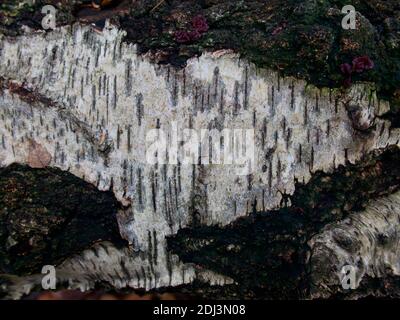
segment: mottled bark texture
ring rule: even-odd
[[[0,237],[2,245],[0,252],[0,268],[2,273],[17,274],[28,274],[40,272],[43,265],[61,263],[65,258],[85,249],[95,242],[108,240],[120,245],[124,244],[119,234],[116,216],[119,205],[111,192],[99,192],[95,187],[68,173],[57,169],[46,168],[33,170],[28,167],[14,164],[8,167],[0,169]]]
[[[341,23],[343,16],[341,12],[342,7],[349,4],[347,0],[186,0],[170,0],[162,2],[158,7],[160,0],[127,0],[115,1],[116,6],[100,12],[81,5],[89,4],[91,0],[35,0],[24,0],[20,1],[4,0],[0,10],[0,31],[6,34],[15,35],[22,32],[22,26],[26,25],[32,28],[41,30],[41,8],[46,4],[52,4],[58,9],[57,22],[59,26],[73,23],[77,21],[96,24],[98,29],[104,27],[104,18],[110,18],[123,29],[127,31],[126,41],[137,44],[139,52],[147,53],[154,62],[179,66],[184,66],[189,58],[199,55],[206,50],[233,49],[259,67],[273,68],[283,74],[302,78],[319,87],[340,87],[344,80],[339,64],[351,62],[354,57],[368,55],[375,63],[375,68],[367,72],[353,74],[353,81],[371,81],[376,83],[379,95],[392,102],[393,113],[396,113],[400,106],[400,93],[398,89],[400,78],[400,3],[396,0],[356,0],[351,2],[357,11],[357,30],[343,30]],[[210,30],[194,40],[184,43],[176,41],[176,31],[190,31],[192,17],[202,14],[207,20]]]
[[[311,250],[311,297],[330,297],[334,294],[340,293],[344,291],[338,284],[343,276],[341,272],[343,266],[349,265],[355,268],[356,282],[356,287],[367,278],[382,278],[399,276],[399,248],[400,194],[396,193],[386,198],[377,200],[370,203],[366,210],[360,213],[350,215],[343,221],[326,226],[319,235],[313,237],[309,243]],[[395,288],[395,296],[400,296],[400,288]],[[385,292],[387,288],[383,287],[381,291]],[[357,296],[357,292],[350,295]]]
[[[349,89],[318,88],[297,78],[285,77],[273,70],[260,67],[228,50],[209,52],[187,60],[185,68],[156,64],[153,56],[139,54],[140,46],[123,41],[126,31],[107,22],[102,32],[81,24],[68,25],[51,32],[33,31],[18,35],[0,35],[0,167],[7,167],[14,163],[35,167],[39,182],[41,170],[63,170],[98,188],[95,198],[105,197],[104,206],[113,203],[105,214],[102,201],[98,202],[90,215],[84,205],[71,211],[70,203],[58,219],[53,202],[43,202],[44,208],[50,208],[45,230],[35,230],[36,212],[26,213],[31,223],[26,226],[23,216],[12,209],[17,220],[9,220],[8,208],[2,214],[7,228],[26,228],[27,236],[17,240],[4,231],[11,239],[2,254],[7,259],[17,257],[6,251],[26,242],[34,248],[21,248],[22,252],[38,260],[31,271],[21,259],[2,271],[21,275],[25,272],[35,273],[41,263],[50,262],[56,264],[58,281],[87,289],[104,282],[117,289],[129,287],[150,290],[178,286],[184,290],[193,283],[211,294],[216,289],[203,289],[205,284],[220,287],[224,296],[275,298],[329,297],[341,293],[337,274],[344,263],[357,263],[358,284],[362,285],[362,279],[397,277],[396,235],[398,171],[400,129],[395,126],[397,117],[393,95],[385,101],[379,84],[355,82]],[[254,129],[254,163],[249,174],[237,175],[241,166],[204,163],[204,158],[214,151],[223,150],[228,143],[201,151],[200,164],[150,164],[146,159],[146,134],[156,128],[164,130],[170,142],[173,138],[172,123],[180,129],[211,130],[211,137],[218,137],[223,129]],[[34,274],[23,278],[4,276],[3,288],[9,297],[17,298],[40,284],[41,276]],[[75,224],[73,232],[86,235],[63,247],[57,245],[68,241],[69,233],[62,234],[72,220]],[[386,204],[392,208],[388,211],[393,231],[376,212]],[[354,235],[341,243],[338,234],[344,228],[354,228]],[[378,251],[380,234],[390,238],[388,246]],[[114,233],[117,222],[120,236],[130,244],[121,246]],[[366,234],[370,235],[369,244],[357,245]],[[87,224],[89,220],[105,225],[98,229]],[[362,220],[349,225],[346,221],[354,216]],[[53,242],[58,253],[47,254]],[[10,176],[4,185],[14,185]],[[84,233],[83,228],[90,228],[93,233]],[[5,208],[10,207],[4,194]],[[82,182],[82,191],[89,187]],[[350,246],[343,252],[343,243]],[[83,202],[91,202],[89,195]]]
[[[169,238],[168,243],[173,252],[178,253],[184,262],[189,262],[227,274],[241,285],[230,289],[244,297],[273,299],[322,297],[324,292],[326,297],[366,296],[369,290],[349,292],[341,290],[339,274],[344,265],[353,265],[358,257],[349,255],[339,261],[325,246],[329,247],[333,242],[327,238],[325,229],[335,230],[336,222],[365,215],[364,210],[371,211],[375,205],[370,205],[366,199],[383,199],[375,203],[387,202],[395,211],[399,209],[386,196],[398,191],[400,184],[400,171],[397,164],[400,159],[399,149],[395,147],[383,151],[375,152],[365,157],[362,162],[352,165],[342,166],[329,175],[318,171],[306,185],[297,184],[295,193],[290,197],[292,205],[275,211],[253,213],[248,217],[241,218],[226,227],[211,226],[194,229],[187,228],[180,230],[178,234]],[[365,259],[364,264],[370,264],[370,269],[377,270],[385,266],[384,262],[367,258],[369,254],[373,255],[379,245],[375,243],[369,246],[370,253],[358,259]],[[376,228],[363,224],[356,226],[364,233],[380,233],[385,238],[390,232],[386,226]],[[368,277],[376,279],[384,275],[372,271],[369,276],[363,273],[358,275],[358,281]],[[396,272],[396,255],[393,250],[393,265],[387,264],[387,273]],[[389,215],[396,220],[396,213],[390,211]],[[398,223],[392,221],[392,228],[398,228]],[[380,289],[384,289],[382,277]],[[377,221],[383,217],[378,214]],[[342,253],[341,249],[337,248],[338,253]],[[325,286],[329,285],[330,292]],[[322,241],[315,240],[322,237]],[[358,239],[355,233],[354,238]]]

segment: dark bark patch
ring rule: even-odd
[[[250,216],[241,218],[225,227],[205,226],[182,229],[174,236],[168,238],[169,249],[187,263],[193,263],[201,267],[213,270],[231,277],[238,282],[238,286],[228,286],[227,291],[235,290],[237,297],[256,297],[262,299],[289,299],[306,298],[309,293],[310,281],[308,277],[309,268],[307,264],[309,251],[307,241],[329,223],[341,220],[351,212],[363,210],[367,204],[368,200],[395,192],[400,188],[400,149],[393,147],[384,150],[380,150],[370,154],[357,164],[341,166],[332,174],[316,172],[306,186],[297,182],[295,194],[290,197],[292,205],[276,211],[260,212],[253,212]]]
[[[107,240],[121,246],[124,242],[119,234],[116,216],[119,205],[112,192],[100,192],[92,185],[87,183],[67,172],[52,168],[34,169],[24,166],[14,164],[8,167],[0,169],[0,244],[0,273],[4,273],[20,275],[35,273],[40,273],[42,267],[47,264],[56,265],[65,259],[91,246],[94,242]]]

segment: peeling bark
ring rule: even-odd
[[[352,214],[343,221],[326,226],[321,233],[312,238],[309,243],[311,250],[310,264],[311,270],[311,298],[325,298],[343,295],[346,291],[341,287],[341,280],[343,276],[341,272],[344,266],[351,266],[355,269],[356,289],[362,287],[361,283],[375,278],[395,278],[399,276],[399,229],[400,213],[399,209],[400,193],[397,192],[391,196],[371,202],[364,212]],[[351,298],[363,297],[373,293],[375,297],[384,296],[385,286],[382,286],[381,293],[369,289],[359,292],[347,292]],[[400,296],[399,287],[395,286],[391,296]]]
[[[118,288],[128,287],[150,289],[187,284],[200,279],[213,283],[230,283],[234,281],[229,275],[219,275],[209,270],[200,270],[191,263],[184,263],[168,250],[166,237],[176,234],[181,228],[217,225],[226,226],[241,217],[248,216],[253,212],[270,211],[289,206],[298,182],[306,184],[319,172],[331,173],[340,166],[360,161],[369,152],[399,145],[399,129],[391,128],[391,122],[382,116],[391,109],[389,103],[377,98],[374,86],[366,83],[355,84],[347,91],[314,87],[301,80],[281,77],[273,71],[261,69],[230,52],[207,53],[196,59],[190,59],[184,69],[153,64],[148,57],[137,54],[136,46],[122,42],[125,32],[107,23],[101,34],[86,26],[77,25],[62,27],[50,33],[35,32],[14,38],[0,36],[0,74],[2,78],[0,98],[0,166],[5,167],[13,163],[28,164],[34,167],[48,166],[67,171],[105,191],[111,190],[123,206],[117,217],[121,236],[131,244],[131,248],[115,249],[114,244],[99,244],[63,262],[59,267],[60,279],[78,283],[85,288],[93,287],[96,281],[105,281]],[[146,162],[146,133],[157,127],[169,134],[168,139],[172,139],[171,123],[177,123],[181,129],[213,129],[214,135],[225,129],[253,129],[255,136],[255,163],[251,174],[237,175],[240,166],[199,163],[195,165],[152,165]],[[31,289],[40,277],[33,275]]]
[[[58,265],[67,258],[88,248],[96,242],[103,241],[111,241],[119,248],[127,243],[120,238],[116,216],[120,206],[111,192],[100,192],[93,186],[67,172],[51,168],[35,169],[14,164],[8,167],[0,169],[0,239],[1,243],[0,252],[0,272],[18,275],[27,275],[40,272],[43,265]]]
[[[314,246],[309,244],[315,239],[322,237],[325,227],[335,232],[335,223],[340,225],[342,220],[352,217],[362,222],[363,211],[369,210],[367,199],[380,199],[372,203],[391,202],[386,197],[398,192],[400,185],[400,172],[397,165],[400,155],[398,147],[374,152],[355,165],[341,166],[331,174],[317,172],[306,185],[297,184],[295,193],[290,198],[292,206],[262,213],[256,211],[248,217],[241,218],[225,227],[216,227],[187,228],[179,231],[177,235],[169,237],[168,244],[173,253],[177,253],[184,262],[199,265],[204,268],[223,273],[233,278],[238,285],[225,288],[227,296],[235,293],[237,297],[261,299],[295,299],[322,296],[325,281],[331,281],[332,290],[340,291],[340,281],[330,273],[331,268],[338,267],[334,256],[341,253],[340,249],[336,252],[323,251],[325,255],[315,258],[313,252],[320,247],[330,246],[330,242],[325,243],[326,236]],[[362,296],[366,293],[356,290],[345,291],[335,294],[331,292],[325,293],[324,297],[339,297]],[[383,273],[379,276],[382,283],[390,274]],[[314,285],[313,279],[320,279],[320,287]],[[376,248],[373,244],[369,249],[373,252]]]

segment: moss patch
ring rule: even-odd
[[[289,198],[293,206],[283,208],[277,211],[254,213],[247,217],[242,218],[223,228],[217,226],[181,229],[176,236],[171,236],[168,241],[169,248],[185,262],[198,265],[232,277],[239,284],[226,287],[227,295],[244,298],[273,299],[291,299],[308,298],[310,281],[308,276],[307,256],[309,252],[307,241],[327,224],[344,219],[350,212],[364,209],[369,199],[389,194],[400,188],[400,169],[397,164],[400,160],[400,151],[397,147],[388,149],[382,153],[371,154],[356,165],[341,166],[332,174],[316,173],[306,185],[297,184],[295,194]]]
[[[344,0],[274,0],[268,1],[232,0],[166,0],[157,7],[159,0],[125,0],[119,5],[129,9],[112,12],[115,8],[108,9],[113,20],[128,32],[126,41],[138,43],[141,53],[150,52],[155,62],[184,66],[188,58],[199,55],[206,50],[233,49],[260,67],[269,67],[280,71],[284,75],[290,75],[305,79],[320,87],[340,87],[343,83],[344,77],[340,70],[340,64],[351,62],[354,57],[368,55],[375,63],[374,69],[353,76],[353,81],[371,81],[376,83],[380,97],[392,100],[392,114],[397,114],[400,107],[400,3],[396,0],[355,0],[351,2],[359,13],[357,17],[357,30],[344,30],[341,26],[342,17],[341,8],[349,3]],[[0,8],[1,27],[5,33],[19,33],[23,24],[40,29],[40,22],[43,16],[39,9],[45,4],[53,4],[58,8],[57,19],[58,25],[71,23],[82,19],[82,5],[91,1],[66,0],[62,1],[37,1],[35,5],[30,5],[28,0],[15,4],[15,1],[5,0]],[[175,32],[189,30],[191,19],[197,15],[202,15],[208,20],[209,30],[197,39],[184,44],[176,41]],[[98,14],[100,20],[104,20],[104,14]],[[96,11],[90,13],[96,17]]]
[[[125,243],[120,239],[116,216],[118,203],[111,192],[100,192],[94,187],[69,173],[56,169],[33,169],[18,165],[12,165],[6,168],[0,169],[0,244],[0,273],[5,273],[21,275],[41,272],[42,267],[47,264],[56,265],[65,258],[80,252],[97,241],[108,240],[118,244]]]

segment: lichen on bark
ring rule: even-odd
[[[20,239],[19,243],[31,242],[37,247],[20,250],[34,261],[33,271],[46,261],[55,262],[63,282],[78,282],[87,290],[98,282],[109,284],[117,289],[129,287],[153,290],[167,287],[212,284],[226,288],[226,295],[240,297],[307,297],[309,289],[307,266],[308,240],[325,226],[365,208],[366,200],[395,192],[398,187],[398,154],[399,136],[396,95],[399,67],[397,22],[398,4],[392,1],[359,1],[358,30],[354,34],[340,30],[342,1],[228,1],[168,1],[154,11],[155,1],[136,1],[132,11],[121,10],[126,3],[102,12],[101,21],[108,14],[116,13],[111,22],[88,27],[83,20],[93,22],[74,1],[66,1],[62,8],[60,23],[66,25],[49,32],[39,31],[40,13],[26,20],[28,9],[22,9],[10,20],[0,36],[0,105],[0,166],[7,166],[15,162],[45,168],[34,172],[39,175],[50,166],[68,171],[104,191],[112,191],[121,205],[117,215],[112,209],[109,217],[117,217],[120,235],[131,245],[117,247],[113,220],[106,220],[106,230],[95,228],[63,249],[64,254],[45,257],[42,236],[34,233]],[[257,165],[251,175],[237,176],[233,167],[212,165],[150,165],[146,162],[145,133],[157,127],[167,131],[173,122],[194,129],[251,128],[255,130]],[[360,55],[368,55],[375,63],[375,69],[358,75],[354,80],[370,80],[376,83],[355,83],[348,89],[339,88],[343,79],[338,65]],[[68,229],[64,219],[77,219],[76,231],[89,219],[104,219],[96,215],[74,215],[67,209],[59,220],[44,221],[54,233],[45,228],[38,233],[51,233],[57,247],[60,243],[58,223]],[[190,43],[183,44],[174,37],[176,31],[191,27],[192,18],[199,15],[206,19],[209,29]],[[15,260],[13,272],[24,272],[26,258]],[[39,283],[39,276],[33,275],[17,281],[31,280],[31,288]],[[96,237],[112,242],[92,243]],[[21,24],[28,24],[32,29],[20,30]],[[14,287],[16,298],[24,293]],[[107,198],[104,205],[114,204],[114,200]],[[33,10],[39,9],[43,3],[39,0]],[[11,236],[10,248],[17,246]],[[42,217],[33,212],[33,221]],[[75,185],[88,190],[76,180]],[[9,5],[2,14],[11,10]]]
[[[348,291],[342,290],[340,280],[340,269],[345,263],[340,264],[336,262],[334,254],[340,254],[341,250],[331,251],[320,249],[313,242],[323,248],[333,242],[328,240],[325,229],[337,231],[335,222],[339,224],[348,217],[362,221],[362,212],[370,204],[367,199],[383,198],[398,191],[400,186],[400,172],[397,165],[400,155],[400,150],[396,147],[371,153],[358,163],[354,165],[341,166],[331,174],[319,172],[305,185],[297,184],[294,196],[288,196],[292,205],[276,211],[255,212],[248,217],[241,218],[224,228],[214,226],[180,230],[177,235],[170,237],[168,241],[170,249],[179,255],[184,262],[191,262],[218,272],[223,272],[234,279],[237,284],[226,288],[228,294],[234,292],[237,297],[267,299],[302,299],[314,297],[339,298],[367,296],[368,290],[362,287],[369,277],[393,277],[392,271],[398,272],[396,263],[386,264],[387,271],[375,274],[370,270],[369,275],[363,274],[357,276],[361,286],[360,290]],[[373,267],[380,270],[385,266],[379,263]],[[383,236],[389,231],[379,229]],[[376,246],[370,245],[372,252]],[[355,262],[347,260],[348,265]],[[398,225],[393,222],[393,229]],[[393,239],[394,247],[397,240]],[[314,253],[319,251],[319,257]],[[350,222],[349,229],[353,226]]]
[[[120,206],[111,193],[98,191],[93,185],[86,183],[67,172],[51,168],[41,169],[31,169],[25,166],[13,165],[0,169],[0,240],[2,244],[0,251],[0,273],[23,275],[41,272],[41,268],[45,265],[57,265],[68,257],[84,250],[99,241],[111,241],[120,246],[124,243],[119,234],[116,215]]]
[[[207,50],[233,49],[260,67],[274,68],[283,74],[303,78],[318,86],[341,86],[344,80],[339,68],[340,64],[348,62],[358,56],[368,55],[375,63],[374,70],[356,75],[354,81],[372,81],[377,84],[380,97],[392,100],[393,114],[397,114],[400,105],[398,84],[400,80],[399,50],[400,42],[400,10],[398,1],[366,0],[353,1],[353,5],[358,12],[356,30],[342,30],[341,23],[343,16],[340,9],[349,3],[341,0],[263,1],[215,1],[211,0],[191,1],[167,1],[153,10],[159,1],[154,0],[127,1],[122,2],[114,12],[108,15],[128,33],[125,40],[139,45],[140,53],[150,52],[155,62],[183,66],[189,58],[198,55]],[[19,30],[23,23],[40,30],[41,13],[40,8],[46,3],[53,3],[59,10],[59,26],[89,17],[90,22],[96,22],[96,18],[92,18],[93,13],[85,12],[79,16],[81,5],[86,1],[64,1],[60,4],[56,1],[37,1],[34,6],[17,6],[7,2],[3,7],[3,15],[10,16],[5,22],[8,30]],[[192,17],[200,14],[206,17],[210,28],[201,38],[190,43],[178,43],[173,35],[180,30],[189,30]],[[102,21],[104,16],[99,15]]]

